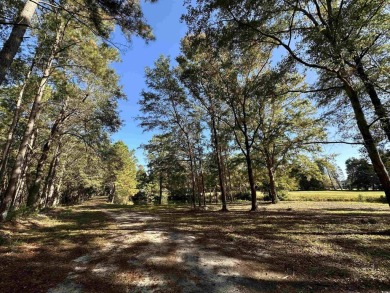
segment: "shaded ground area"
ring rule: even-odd
[[[76,207],[55,209],[31,218],[4,225],[0,230],[0,292],[253,292],[375,292],[390,291],[390,211],[387,205],[362,203],[303,202],[283,202],[277,205],[261,205],[259,212],[249,214],[247,205],[233,205],[229,213],[217,212],[218,206],[211,206],[209,211],[189,211],[188,207],[128,207],[106,204],[101,197]]]

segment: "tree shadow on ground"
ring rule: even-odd
[[[91,211],[74,209],[60,208],[48,210],[43,216],[38,216],[3,225],[0,230],[0,234],[7,239],[0,246],[0,292],[45,292],[49,289],[65,279],[73,267],[73,260],[92,250],[100,248],[98,241],[105,238],[110,232],[104,228],[109,227],[109,217],[103,211]]]
[[[6,232],[13,232],[8,244],[0,246],[0,292],[43,292],[76,284],[81,292],[313,292],[342,292],[347,291],[370,292],[390,290],[389,271],[390,266],[389,215],[372,211],[357,215],[355,210],[266,210],[255,213],[236,211],[228,213],[205,211],[188,212],[188,207],[130,207],[106,204],[101,199],[81,206],[47,211],[45,220],[28,221],[5,227]]]

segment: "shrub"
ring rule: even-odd
[[[234,198],[236,198],[238,200],[249,200],[247,201],[251,200],[251,193],[249,192],[239,192],[235,194],[234,193]]]
[[[279,200],[284,201],[284,200],[288,200],[288,190],[280,190],[280,192],[279,190],[277,194],[279,199]]]
[[[12,209],[8,212],[7,216],[6,221],[13,221],[17,219],[17,218],[30,216],[30,215],[38,213],[35,211],[33,211],[24,205],[19,207],[17,208],[19,209]]]
[[[375,198],[366,198],[366,202],[372,202],[383,203],[387,203],[387,200],[385,196],[383,195],[379,196],[381,197]]]
[[[172,190],[171,189],[170,194],[168,197],[168,201],[186,202],[190,201],[191,195],[191,191],[188,190],[188,189],[182,188],[184,189]]]
[[[133,200],[134,204],[146,204],[151,203],[153,199],[153,195],[151,195],[147,193],[144,191],[140,191],[130,198]]]

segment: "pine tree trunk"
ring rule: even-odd
[[[197,193],[198,207],[201,207],[202,203],[201,198],[201,187],[200,180],[198,172],[199,168],[197,167],[196,158],[193,160],[195,160],[194,164],[195,168],[196,171],[195,176],[196,189]]]
[[[192,151],[190,150],[189,156],[190,162],[191,181],[192,189],[192,206],[195,210],[196,206],[196,194],[195,196],[196,190],[196,182],[194,166]]]
[[[48,140],[43,147],[42,153],[38,161],[37,168],[36,166],[35,178],[32,184],[28,190],[27,205],[27,207],[31,208],[35,208],[37,206],[38,202],[38,197],[44,172],[43,173],[43,168],[46,161],[48,157],[50,148],[52,143],[54,139],[54,135],[52,132]]]
[[[215,157],[216,155],[218,173],[219,183],[221,192],[222,206],[222,211],[228,211],[227,207],[226,194],[225,181],[224,179],[223,168],[221,160],[221,150],[219,144],[218,133],[216,127],[215,118],[212,114],[211,121],[212,119],[212,128],[214,141]]]
[[[204,177],[202,164],[202,160],[200,159],[199,159],[199,195],[199,206],[206,206],[205,201],[205,194]]]
[[[356,121],[361,134],[364,141],[364,144],[372,163],[375,171],[384,190],[389,206],[390,204],[390,180],[389,175],[381,158],[378,151],[375,141],[370,132],[369,126],[367,122],[362,108],[357,93],[350,84],[345,78],[340,77],[344,85],[345,90],[351,103],[355,116]]]
[[[246,155],[247,171],[248,175],[248,179],[250,187],[251,195],[251,210],[249,211],[255,211],[258,209],[257,204],[257,198],[255,184],[253,173],[252,161],[250,155]]]
[[[38,198],[44,173],[44,166],[47,160],[51,146],[55,140],[58,132],[61,126],[65,119],[65,113],[67,105],[68,96],[64,102],[64,103],[59,116],[53,124],[51,130],[49,137],[43,147],[42,152],[37,164],[34,181],[28,190],[27,207],[35,208],[38,203]]]
[[[205,187],[204,174],[202,168],[201,171],[201,182],[203,197],[203,206],[206,207],[206,196]]]
[[[56,176],[56,172],[59,162],[59,160],[61,152],[61,141],[59,141],[59,142],[49,166],[49,169],[47,177],[46,176],[44,187],[42,193],[42,198],[44,198],[44,207],[48,207],[49,201],[49,197],[50,193],[52,196],[52,192],[54,189],[54,181]]]
[[[15,210],[16,209],[20,207],[20,206],[23,202],[23,190],[26,184],[26,180],[25,176],[21,176],[21,177],[19,180],[17,188],[15,197],[14,198],[10,208]]]
[[[8,212],[8,210],[15,194],[16,189],[18,180],[22,170],[22,166],[24,161],[28,146],[28,143],[32,135],[35,123],[40,113],[41,109],[41,102],[45,88],[49,79],[51,72],[52,66],[55,56],[60,44],[63,31],[63,25],[60,25],[60,27],[57,31],[56,39],[46,65],[43,76],[40,82],[37,94],[36,94],[29,118],[19,149],[15,163],[11,173],[9,183],[4,196],[3,201],[0,206],[0,223],[6,219]]]
[[[247,135],[245,135],[245,149],[246,153],[245,156],[247,167],[248,181],[249,181],[251,196],[251,210],[249,211],[257,211],[258,207],[257,206],[257,197],[255,185],[255,179],[254,181],[252,162],[251,153],[251,149],[249,143],[249,141]]]
[[[267,166],[269,176],[270,186],[270,192],[272,204],[276,204],[279,200],[277,196],[275,180],[274,171],[272,167],[273,166]]]
[[[30,25],[33,16],[40,1],[40,0],[31,1],[27,0],[20,14],[16,19],[13,28],[9,37],[5,42],[1,51],[0,52],[0,87],[3,83],[6,75],[19,49],[26,31]]]
[[[159,205],[163,204],[162,203],[163,191],[163,177],[161,173],[160,172],[159,179]]]
[[[36,141],[37,133],[37,129],[35,129],[31,137],[29,144],[30,147],[25,157],[21,173],[18,179],[18,182],[16,190],[15,195],[11,204],[10,208],[16,209],[15,205],[18,201],[18,206],[19,206],[24,202],[26,193],[23,192],[24,187],[27,186],[27,175],[30,163],[32,158],[34,146]]]
[[[231,170],[228,168],[226,168],[227,164],[225,161],[223,164],[224,168],[225,166],[226,174],[226,178],[225,176],[227,183],[228,189],[227,194],[229,198],[231,203],[233,203],[235,199],[233,194],[235,190],[232,185]]]
[[[7,163],[9,158],[10,148],[13,141],[13,139],[16,128],[18,122],[20,117],[21,107],[22,101],[27,83],[31,75],[34,65],[34,60],[26,76],[23,84],[21,89],[19,93],[13,118],[8,132],[7,139],[3,148],[3,151],[1,156],[0,175],[0,182],[4,182],[4,176],[6,169]]]
[[[63,164],[59,175],[58,176],[58,180],[57,184],[54,184],[52,194],[49,193],[49,198],[52,199],[52,205],[50,206],[57,206],[60,201],[60,193],[62,185],[63,177],[65,171],[66,165],[67,164]],[[59,160],[59,158],[57,159]],[[59,161],[58,162],[59,165]]]

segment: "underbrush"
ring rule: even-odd
[[[16,219],[23,218],[31,217],[37,214],[37,211],[31,209],[25,206],[20,206],[22,207],[18,207],[18,209],[11,209],[8,213],[6,219],[6,221],[15,221]]]

